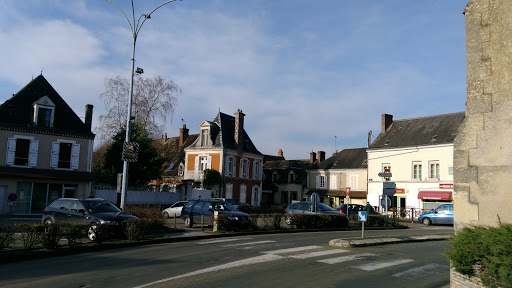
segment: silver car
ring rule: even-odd
[[[165,218],[180,217],[183,206],[188,202],[186,201],[179,201],[177,202],[176,202],[169,207],[163,210],[162,213],[163,217]]]
[[[285,210],[285,221],[288,225],[292,225],[292,218],[290,214],[325,214],[346,215],[334,210],[327,205],[322,203],[318,203],[318,209],[315,210],[313,206],[313,202],[305,201],[300,202],[295,202],[288,206]]]

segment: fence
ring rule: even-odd
[[[399,217],[401,219],[399,220],[410,221],[412,224],[420,215],[431,212],[435,209],[429,209],[409,208],[405,209],[405,208],[398,210],[395,208],[390,208],[387,214],[391,214],[395,217]],[[381,213],[384,214],[384,210],[381,212],[379,211],[379,207],[375,210]]]

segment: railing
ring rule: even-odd
[[[433,209],[425,209],[413,208],[401,209],[399,210],[395,208],[391,208],[388,210],[388,214],[390,214],[394,216],[394,217],[398,217],[401,219],[399,220],[409,221],[412,223],[421,215],[427,213],[429,213],[433,211]],[[384,211],[380,212],[379,207],[375,207],[375,210],[381,213],[382,214],[384,214]]]

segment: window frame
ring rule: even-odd
[[[413,161],[412,164],[411,179],[414,181],[422,181],[422,169],[423,169],[421,161]]]
[[[58,139],[57,141],[53,141],[51,146],[50,163],[50,168],[57,170],[78,170],[79,168],[80,144],[77,144],[76,141],[70,140]],[[69,158],[69,163],[70,163],[69,167],[60,167],[58,166],[65,161],[60,159],[61,155],[61,144],[70,144],[71,146]]]
[[[14,167],[32,168],[37,166],[39,140],[35,140],[33,136],[13,135],[13,137],[9,137],[7,141],[6,158],[5,162],[7,166]],[[18,144],[18,139],[26,140],[30,141],[29,142],[28,148],[26,152],[27,156],[27,164],[22,164],[16,163],[16,155],[19,150]]]
[[[432,160],[428,162],[428,167],[429,171],[428,172],[429,180],[440,180],[440,161],[438,160]],[[432,166],[434,165],[437,167],[433,170],[435,171],[435,175],[432,174]]]

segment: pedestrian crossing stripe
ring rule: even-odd
[[[450,268],[449,267],[449,266],[435,263],[431,263],[420,267],[418,267],[401,272],[392,275],[392,276],[401,278],[412,279],[436,273],[437,272],[445,271]]]
[[[237,241],[244,240],[250,240],[254,238],[227,238],[225,239],[221,239],[206,241],[196,243],[202,245],[207,244],[211,244],[227,242]]]
[[[322,248],[322,246],[316,246],[312,245],[314,246],[305,246],[292,248],[275,250],[271,251],[267,251],[261,252],[259,253],[268,254],[276,254],[291,253],[300,251],[311,250],[315,249]]]
[[[396,260],[395,260],[384,262],[371,263],[357,266],[351,266],[354,268],[363,270],[367,271],[371,271],[389,267],[399,265],[410,262],[415,261],[411,259],[398,259]]]
[[[361,253],[363,254],[358,254],[333,258],[318,260],[316,261],[319,262],[329,264],[336,264],[350,261],[367,259],[372,258],[374,258],[379,255],[375,254],[369,253]]]
[[[344,253],[349,252],[349,250],[337,249],[333,249],[329,250],[325,250],[316,252],[304,253],[305,254],[290,255],[289,257],[297,259],[305,259],[310,258],[323,256],[335,254]]]
[[[224,245],[221,247],[232,247],[243,246],[254,245],[270,243],[277,242],[273,240],[267,240],[265,241],[260,241],[250,242],[242,243],[230,244]]]

